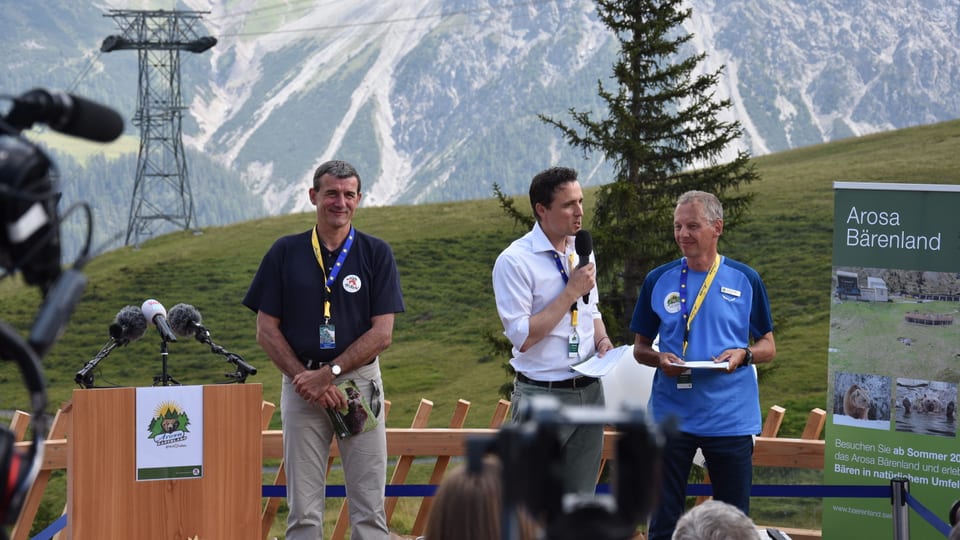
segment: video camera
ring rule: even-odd
[[[610,411],[602,407],[565,407],[549,396],[534,396],[522,402],[525,406],[519,414],[521,422],[505,424],[493,439],[477,439],[468,442],[468,455],[471,462],[486,453],[497,453],[502,463],[503,508],[505,524],[501,532],[505,540],[515,540],[516,510],[522,508],[540,522],[548,539],[553,540],[592,538],[599,540],[624,540],[634,537],[638,525],[645,521],[655,506],[660,489],[662,454],[666,433],[671,427],[661,428],[651,423],[643,409],[639,407]],[[571,425],[612,425],[618,432],[611,496],[583,497],[563,494],[563,467],[560,443],[557,434],[558,428]]]
[[[33,440],[29,452],[22,452],[16,447],[13,433],[0,426],[0,525],[14,523],[19,515],[22,503],[40,468],[47,428],[45,415],[46,395],[41,360],[61,334],[86,285],[86,277],[80,272],[88,260],[92,235],[92,215],[88,204],[82,203],[74,206],[86,210],[88,225],[87,242],[71,269],[64,272],[61,267],[60,216],[57,208],[61,197],[57,173],[52,161],[40,147],[21,135],[21,131],[40,122],[62,133],[101,142],[113,141],[123,132],[123,121],[115,111],[86,100],[61,92],[36,89],[16,97],[0,95],[0,102],[6,101],[12,103],[5,114],[0,115],[0,271],[0,280],[21,271],[27,284],[40,287],[44,299],[35,319],[28,339],[24,340],[16,329],[0,319],[0,358],[17,361],[30,396],[33,413],[31,417]]]

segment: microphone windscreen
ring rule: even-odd
[[[58,132],[98,142],[110,142],[118,138],[123,132],[123,119],[119,113],[108,107],[84,98],[60,91],[36,88],[15,99],[14,108],[11,112],[14,123],[22,128],[28,127],[36,122],[42,122]]]
[[[63,133],[93,141],[107,143],[115,140],[124,132],[123,119],[119,113],[108,107],[75,95],[69,95],[74,107],[66,122],[50,124],[54,129]]]
[[[593,251],[592,238],[588,230],[581,229],[576,233],[575,240],[575,249],[580,259],[582,264],[586,264],[586,260],[592,251]]]
[[[202,319],[198,310],[193,306],[189,304],[179,303],[171,308],[167,318],[173,332],[179,337],[184,337],[194,335],[197,326],[201,323]]]
[[[134,341],[143,337],[147,327],[147,321],[141,309],[134,306],[126,306],[119,311],[110,327],[110,334],[116,341]]]

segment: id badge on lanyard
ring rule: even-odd
[[[681,263],[680,290],[680,303],[683,311],[684,327],[684,336],[682,352],[685,361],[691,323],[697,314],[718,271],[721,256],[717,254],[701,286],[691,310],[687,312],[687,277],[689,271],[685,257]],[[685,369],[677,378],[677,390],[692,389],[693,385],[691,369]]]
[[[336,349],[335,332],[335,324],[325,323],[319,326],[319,330],[320,350]]]
[[[579,354],[580,338],[575,326],[574,326],[568,339],[568,358],[573,359],[579,359]],[[576,318],[575,314],[573,318]],[[574,314],[577,312],[575,310]]]

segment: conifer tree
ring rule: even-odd
[[[693,35],[685,32],[681,24],[691,16],[691,10],[682,8],[683,0],[597,0],[598,16],[620,41],[621,49],[612,69],[615,86],[609,89],[598,80],[598,94],[608,109],[604,118],[595,118],[591,112],[569,109],[575,126],[541,115],[540,119],[560,129],[569,144],[587,153],[600,152],[613,163],[614,181],[603,185],[598,192],[591,229],[601,274],[598,279],[604,290],[602,295],[611,331],[619,331],[628,344],[633,342],[628,328],[637,294],[647,272],[678,255],[672,232],[673,209],[677,196],[690,189],[714,192],[724,204],[725,232],[735,227],[752,197],[739,191],[740,185],[759,179],[745,151],[736,151],[732,159],[723,159],[731,144],[743,134],[739,122],[720,119],[732,105],[728,99],[717,99],[716,90],[723,68],[708,73],[702,66],[707,54],[695,52],[690,44]]]

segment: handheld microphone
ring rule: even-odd
[[[109,327],[110,339],[97,355],[86,364],[75,376],[75,382],[86,388],[93,386],[93,376],[89,373],[118,346],[123,346],[142,337],[146,331],[147,321],[141,310],[133,306],[126,306],[120,310]]]
[[[180,337],[186,337],[192,335],[200,342],[209,346],[212,352],[224,355],[228,361],[234,364],[242,373],[253,375],[257,374],[257,369],[244,361],[239,355],[227,352],[224,348],[217,345],[210,339],[210,333],[202,324],[202,315],[193,305],[181,303],[172,307],[169,314],[169,322],[176,335]]]
[[[20,130],[31,127],[35,123],[40,122],[61,133],[98,142],[110,142],[118,138],[123,133],[123,119],[117,112],[110,108],[86,99],[60,91],[53,91],[37,88],[23,94],[13,100],[14,105],[4,120]]]
[[[576,233],[575,240],[575,249],[579,259],[577,267],[581,268],[589,263],[589,257],[593,250],[592,239],[591,234],[586,229],[581,229]],[[589,292],[583,296],[583,301],[586,305],[589,300]]]
[[[141,309],[142,313],[147,320],[157,327],[163,341],[168,342],[176,342],[177,340],[166,319],[167,313],[165,309],[161,303],[154,299],[148,299],[142,304]]]

